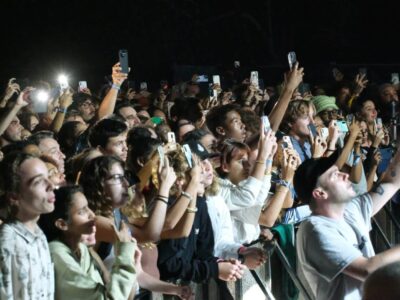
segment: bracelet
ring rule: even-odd
[[[286,187],[290,189],[291,187],[291,183],[285,180],[282,179],[276,182],[278,183],[275,184],[280,185]]]
[[[61,113],[66,114],[67,110],[67,108],[63,108],[59,107],[56,109],[56,111]]]
[[[335,149],[329,149],[329,148],[325,151],[328,151],[333,152],[337,150]]]
[[[255,163],[260,164],[264,164],[265,162],[261,160],[256,160]]]
[[[168,201],[162,198],[158,197],[157,196],[156,201],[160,201],[166,204],[167,205],[168,205]]]
[[[197,207],[193,208],[187,207],[186,212],[189,213],[196,213],[198,211]]]
[[[112,84],[111,88],[115,89],[119,91],[120,90],[120,86],[116,84]]]
[[[169,199],[167,196],[157,195],[158,198],[168,199],[167,200]]]
[[[191,202],[193,200],[192,196],[188,193],[184,191],[182,191],[181,194],[181,196],[188,198]]]

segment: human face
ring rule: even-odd
[[[86,125],[86,123],[83,118],[79,115],[73,115],[69,116],[68,118],[66,118],[64,122],[67,123],[65,122],[73,121],[77,121],[81,123]]]
[[[366,122],[370,124],[373,123],[377,116],[377,111],[376,111],[374,102],[373,102],[369,100],[365,102],[364,103],[361,112],[361,114],[363,118]]]
[[[227,113],[226,118],[224,131],[225,135],[224,137],[227,138],[232,138],[238,141],[244,142],[244,141],[246,137],[246,131],[245,126],[242,122],[241,118],[238,112],[235,111],[231,111]]]
[[[205,188],[209,187],[212,183],[214,178],[213,167],[211,163],[208,159],[201,161],[203,179],[202,182]]]
[[[81,114],[82,118],[87,122],[91,120],[95,115],[96,109],[94,103],[89,99],[88,99],[82,103],[79,107],[78,109]]]
[[[8,127],[4,133],[4,135],[5,139],[11,142],[20,141],[21,139],[21,135],[23,128],[23,127],[20,123],[19,118],[15,116]]]
[[[336,109],[328,109],[319,113],[320,118],[321,118],[325,125],[326,126],[328,127],[330,122],[333,120],[337,120],[338,114],[338,110]]]
[[[367,125],[365,121],[361,121],[360,124],[361,131],[362,137],[362,144],[363,144],[367,143],[368,139],[368,129]]]
[[[204,146],[209,153],[213,153],[217,152],[217,140],[213,134],[207,134],[200,139],[200,143]]]
[[[61,152],[60,147],[58,143],[55,139],[51,138],[45,138],[40,142],[39,147],[40,150],[42,154],[51,157],[57,164],[58,170],[62,173],[64,173],[64,165],[65,155]]]
[[[104,183],[104,192],[106,196],[111,198],[114,208],[119,208],[123,206],[129,199],[129,195],[128,190],[129,184],[125,176],[124,171],[122,167],[119,163],[114,163],[111,167],[109,171],[109,175],[105,178]]]
[[[153,114],[153,117],[158,117],[164,120],[164,121],[166,120],[166,116],[164,112],[162,110],[158,109],[156,109]]]
[[[36,127],[39,123],[39,120],[35,117],[37,116],[31,116],[30,119],[30,128],[27,129],[32,132]]]
[[[349,175],[346,173],[340,172],[337,166],[334,165],[321,175],[318,181],[318,185],[326,191],[328,195],[328,199],[333,203],[347,203],[356,196],[356,194],[353,188],[352,184],[349,179]]]
[[[61,186],[65,184],[65,175],[58,170],[57,166],[51,163],[46,163],[46,166],[48,170],[49,179],[56,188]]]
[[[337,97],[338,104],[339,103],[345,105],[350,96],[350,89],[346,87],[342,87],[339,91]]]
[[[134,127],[135,125],[140,124],[140,119],[138,118],[136,110],[132,107],[128,106],[126,107],[122,107],[119,111],[120,115],[127,121],[129,129]]]
[[[389,103],[393,100],[396,101],[398,101],[398,96],[397,92],[393,86],[386,86],[388,87],[384,88],[380,94],[381,100],[384,104],[388,104]]]
[[[54,208],[55,196],[53,191],[54,187],[48,177],[48,171],[44,162],[37,158],[31,158],[24,161],[20,166],[17,172],[20,180],[19,192],[13,200],[18,208],[17,219],[33,219],[38,217],[42,214],[53,212]]]
[[[115,137],[109,138],[108,142],[104,150],[104,154],[113,155],[114,155],[120,158],[121,160],[126,161],[128,150],[127,144],[126,141],[127,133],[125,132]]]
[[[65,220],[67,224],[66,234],[80,237],[83,235],[90,235],[96,233],[95,219],[95,215],[92,210],[88,206],[88,202],[84,194],[80,192],[78,192],[73,195],[70,207],[68,213],[68,220]]]
[[[150,117],[149,113],[145,110],[142,110],[137,113],[138,118],[140,119],[143,124],[147,122],[150,118]]]
[[[186,124],[181,126],[180,126],[178,130],[178,141],[181,142],[183,138],[183,136],[187,133],[196,129],[194,125],[192,124]]]
[[[309,127],[308,127],[310,123],[310,119],[308,115],[307,115],[297,118],[295,122],[290,125],[292,125],[291,128],[290,134],[301,138],[307,138],[310,134]]]
[[[248,160],[248,156],[247,152],[243,150],[239,150],[233,156],[231,160],[228,164],[224,163],[224,171],[228,173],[228,178],[232,183],[237,184],[242,181],[249,177],[250,171],[250,165]]]

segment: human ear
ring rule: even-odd
[[[66,231],[68,230],[68,226],[67,222],[63,219],[60,218],[55,221],[55,225],[59,230]]]
[[[315,188],[312,193],[313,198],[319,200],[323,200],[327,199],[327,194],[323,189],[319,188]]]
[[[216,131],[219,135],[224,136],[225,136],[226,132],[225,134],[225,129],[223,127],[219,126],[217,128],[216,126]]]

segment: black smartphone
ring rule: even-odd
[[[315,137],[319,134],[318,133],[317,130],[314,124],[309,124],[308,126],[310,131],[314,138]]]
[[[121,72],[124,73],[128,74],[129,72],[128,54],[128,51],[126,49],[122,49],[120,50],[119,51],[119,63],[120,61]]]

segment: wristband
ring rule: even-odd
[[[119,91],[120,90],[120,86],[116,84],[112,84],[111,88],[115,89]]]
[[[260,164],[264,164],[265,162],[261,160],[256,160],[255,163]]]
[[[67,110],[67,108],[63,108],[59,107],[56,109],[56,111],[61,113],[66,114]]]
[[[188,193],[184,191],[182,191],[181,194],[181,196],[188,198],[191,202],[193,200],[192,196]]]
[[[354,155],[353,163],[353,167],[357,166],[361,159],[361,156],[359,155]]]
[[[189,206],[186,210],[187,213],[196,213],[198,211],[197,207],[193,208],[189,208]]]

